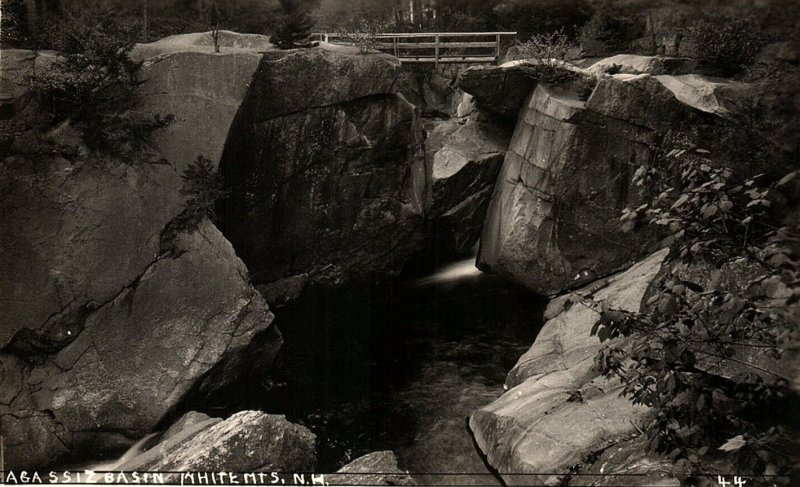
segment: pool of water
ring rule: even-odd
[[[286,340],[270,377],[261,376],[255,371],[211,398],[204,398],[203,411],[220,416],[244,409],[258,409],[286,415],[290,420],[308,426],[318,437],[318,471],[331,472],[360,455],[377,450],[394,450],[401,467],[414,473],[422,484],[499,484],[479,454],[467,427],[467,416],[477,408],[489,403],[502,394],[506,373],[530,345],[541,327],[545,299],[479,272],[462,262],[448,267],[429,277],[383,284],[353,286],[340,290],[306,290],[299,300],[275,311],[276,323]]]

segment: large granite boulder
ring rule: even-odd
[[[431,206],[428,217],[435,219],[440,238],[445,235],[452,241],[453,249],[458,256],[468,253],[478,240],[486,212],[504,156],[510,140],[510,133],[501,122],[486,120],[480,121],[472,118],[465,121],[447,121],[439,123],[428,134],[425,145],[427,162],[431,172]]]
[[[458,88],[473,96],[478,106],[485,110],[502,116],[516,118],[519,110],[530,93],[540,82],[545,83],[557,79],[560,87],[575,88],[582,84],[590,84],[594,82],[594,75],[568,62],[562,61],[534,59],[523,59],[525,60],[510,61],[499,66],[475,66],[465,70],[458,76]]]
[[[4,295],[0,308],[0,425],[4,438],[6,466],[13,468],[40,467],[99,448],[122,448],[148,432],[199,382],[211,388],[233,378],[242,359],[239,353],[258,335],[261,348],[245,357],[258,357],[260,367],[268,366],[282,341],[265,302],[249,282],[247,270],[223,236],[208,220],[178,233],[172,242],[165,242],[165,230],[183,210],[181,163],[159,164],[162,154],[146,152],[127,155],[126,160],[90,156],[77,131],[66,123],[43,135],[29,130],[14,139],[10,155],[0,162],[0,213],[4,222],[0,232],[0,294]],[[22,75],[39,65],[41,56],[3,52],[3,87],[24,98],[24,91],[14,91]],[[193,97],[147,100],[161,114],[188,109]],[[202,78],[187,74],[199,65],[177,63],[163,77],[193,81],[195,90],[201,93]],[[228,89],[208,70],[208,97]],[[214,143],[219,153],[225,137]],[[228,131],[223,122],[215,122],[221,131]]]
[[[363,455],[344,466],[334,474],[325,475],[325,480],[328,485],[369,485],[373,486],[394,485],[417,485],[408,472],[399,469],[396,456],[392,451],[380,451]]]
[[[14,468],[28,468],[46,465],[65,455],[77,455],[89,448],[111,448],[123,446],[152,429],[195,383],[226,362],[239,360],[238,353],[260,332],[269,345],[262,349],[267,366],[281,341],[265,302],[246,280],[246,270],[220,232],[206,221],[198,230],[179,235],[174,244],[175,256],[160,256],[151,251],[149,260],[136,274],[107,277],[104,287],[94,289],[78,279],[90,275],[69,271],[43,253],[35,254],[43,246],[34,247],[31,265],[52,264],[50,277],[40,274],[42,289],[52,287],[70,297],[63,309],[37,324],[34,317],[9,323],[21,325],[0,356],[3,367],[3,389],[11,392],[0,407],[0,424],[4,432],[7,464]],[[80,255],[96,257],[111,250],[117,258],[108,261],[111,268],[129,259],[131,267],[139,253],[134,251],[119,260],[120,235],[106,235],[115,227],[94,226],[94,230],[82,228],[88,241],[107,250],[91,255],[92,247],[73,237],[67,246]],[[100,287],[101,278],[113,273],[99,270],[89,282]],[[13,290],[23,291],[27,282],[20,278]],[[102,212],[103,207],[89,207],[83,212]],[[89,293],[104,297],[103,301],[92,300]],[[92,205],[99,203],[86,198],[82,203]],[[121,266],[115,271],[121,274],[127,267]],[[148,239],[159,241],[157,232]],[[43,224],[47,219],[29,220]],[[98,177],[94,184],[107,182]],[[56,292],[52,299],[64,298]],[[115,294],[110,286],[119,285]]]
[[[681,122],[710,128],[721,118],[735,118],[747,111],[754,101],[754,86],[691,75],[614,74],[600,76],[589,99],[584,101],[572,90],[536,85],[520,111],[515,132],[505,158],[483,228],[478,263],[480,268],[494,272],[543,294],[554,294],[623,268],[651,250],[659,235],[651,229],[623,234],[618,221],[622,208],[636,208],[652,195],[644,195],[634,183],[633,175],[639,165],[655,161],[664,134]]]
[[[577,304],[567,309],[557,309],[565,300],[557,300],[548,312],[553,318],[546,322],[530,350],[523,355],[509,374],[506,383],[508,389],[499,399],[471,414],[469,424],[478,445],[506,482],[514,485],[549,484],[553,473],[568,471],[571,466],[585,463],[588,456],[636,433],[648,410],[619,396],[621,384],[601,377],[593,367],[594,357],[603,345],[590,332],[600,315],[593,310]],[[606,303],[613,309],[640,311],[648,287],[658,274],[667,251],[663,250],[652,255],[628,270],[591,287],[595,299]]]
[[[263,54],[252,48],[243,47],[252,35],[228,33],[221,38],[226,42],[220,53],[200,43],[209,33],[173,36],[153,43],[136,45],[132,53],[133,58],[144,63],[138,75],[143,83],[139,88],[143,109],[163,116],[174,115],[173,123],[155,133],[153,141],[167,161],[181,171],[200,155],[218,163],[233,119],[239,108]],[[265,36],[254,36],[265,43]]]
[[[120,471],[201,472],[311,472],[316,466],[316,438],[307,428],[288,422],[284,416],[267,414],[259,411],[242,411],[223,421],[212,422],[208,420],[187,428],[119,467]],[[181,481],[178,475],[166,476],[167,481]]]
[[[417,110],[398,93],[400,67],[397,59],[381,54],[356,55],[324,49],[288,51],[264,57],[232,127],[220,166],[232,194],[217,207],[222,229],[250,269],[255,283],[267,284],[306,273],[308,282],[338,284],[348,279],[379,275],[384,276],[398,272],[406,257],[419,247],[425,236],[422,231],[427,183],[421,131]]]
[[[650,160],[656,139],[655,133],[618,120],[607,119],[600,125],[587,116],[585,104],[572,93],[539,85],[530,95],[527,103],[528,109],[519,120],[492,198],[482,232],[478,266],[522,284],[541,294],[553,294],[565,288],[589,281],[623,266],[646,250],[649,234],[623,234],[619,229],[618,220],[621,210],[637,201],[638,194],[631,181],[636,160]]]

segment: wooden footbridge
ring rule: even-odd
[[[490,64],[499,64],[501,55],[501,44],[504,39],[516,36],[516,32],[433,32],[429,33],[391,33],[377,34],[371,37],[375,42],[375,49],[392,54],[403,63],[435,63]],[[352,35],[344,34],[323,33],[314,35],[320,40],[337,44],[349,44],[348,39]]]

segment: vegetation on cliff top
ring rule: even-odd
[[[172,116],[154,116],[142,110],[139,97],[135,90],[137,84],[136,75],[141,65],[128,56],[136,41],[131,28],[121,24],[112,17],[79,16],[54,25],[47,34],[47,44],[58,51],[59,56],[49,69],[35,73],[29,80],[33,92],[39,100],[41,107],[50,114],[52,124],[68,121],[81,130],[86,143],[90,148],[104,152],[120,153],[137,147],[147,140],[152,131],[170,123]]]

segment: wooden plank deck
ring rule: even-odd
[[[501,51],[501,43],[504,38],[516,36],[516,32],[433,32],[431,33],[387,33],[375,35],[374,40],[378,41],[375,47],[379,50],[392,54],[403,63],[457,63],[474,64],[499,63]],[[348,34],[320,33],[313,35],[318,39],[326,42],[347,44]]]

